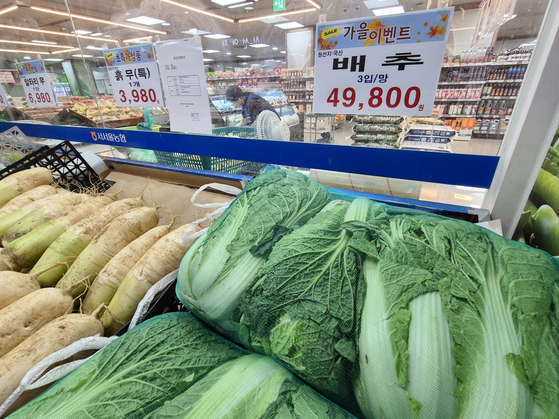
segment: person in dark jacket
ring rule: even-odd
[[[232,85],[227,89],[226,94],[227,100],[231,101],[234,105],[242,108],[242,113],[243,119],[236,126],[244,126],[248,124],[254,127],[257,118],[260,113],[265,110],[271,111],[279,117],[278,113],[270,103],[260,96],[254,93],[248,93],[244,91],[237,85]]]

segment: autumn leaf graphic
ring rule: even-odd
[[[382,31],[379,29],[384,28],[388,27],[384,24],[383,25],[381,20],[379,19],[374,19],[372,23],[367,24],[367,28],[368,28],[370,32],[372,32],[376,31],[378,34],[379,45],[383,44],[386,38],[382,36]],[[365,48],[367,46],[374,45],[376,40],[371,40],[373,39],[368,38],[364,43]]]
[[[449,16],[450,15],[446,14],[441,17],[441,21],[446,22],[448,21]]]
[[[431,26],[429,32],[426,34],[431,38],[435,37],[438,34],[439,28],[438,24],[436,27]]]
[[[420,30],[418,33],[417,31],[417,35],[421,35],[421,34]]]
[[[436,31],[436,35],[444,36],[446,32],[446,25],[443,25],[443,26],[439,28],[438,25]]]
[[[429,26],[429,22],[425,22],[424,25],[424,27],[428,27]]]

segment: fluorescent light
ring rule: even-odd
[[[62,32],[53,31],[31,28],[23,27],[8,25],[0,24],[0,28],[13,29],[11,30],[23,31],[36,32],[40,33],[47,34],[62,36],[75,38],[76,37],[86,39],[90,39],[98,41],[99,39],[88,36],[71,34]],[[118,40],[106,40],[110,42],[118,43]]]
[[[127,19],[125,20],[127,21],[138,24],[151,26],[152,25],[164,23],[166,22],[163,20],[158,19],[146,16],[138,16],[138,17]]]
[[[292,29],[304,27],[304,25],[298,22],[288,22],[286,23],[276,24],[275,26],[285,30],[290,29]]]
[[[57,43],[55,42],[39,40],[33,40],[30,42],[36,43],[49,44],[56,45]]]
[[[259,20],[268,19],[272,19],[276,17],[279,17],[291,15],[304,13],[317,11],[318,9],[314,8],[311,8],[307,9],[299,9],[281,13],[271,15],[255,17],[253,18],[240,19],[238,22],[241,23],[249,22]],[[162,0],[165,1],[167,0]]]
[[[276,51],[280,48],[276,47],[271,48],[275,51]]]
[[[25,50],[7,49],[0,49],[0,51],[5,52],[25,53],[34,54],[50,54],[49,52],[41,51]]]
[[[86,55],[78,54],[73,54],[72,57],[85,58],[89,58],[93,57],[93,55],[89,55],[85,54]]]
[[[238,55],[235,57],[242,58],[249,58],[252,56],[250,55]]]
[[[25,56],[22,58],[27,59],[31,59],[31,57],[29,56]]]
[[[399,4],[397,0],[365,0],[364,3],[369,9],[381,8],[386,7],[392,6],[396,6]]]
[[[226,52],[226,55],[230,55],[233,53],[229,52]]]
[[[313,6],[318,9],[321,9],[322,6],[314,1],[312,0],[305,0]]]
[[[209,58],[203,58],[203,61],[206,62],[213,61],[213,59]]]
[[[92,33],[91,31],[83,30],[76,30],[71,32],[72,34],[87,35]]]
[[[209,12],[180,3],[170,0],[160,0],[163,2],[187,9],[188,10],[192,11],[209,16],[226,21],[231,22],[229,23],[234,23],[235,21],[234,19],[213,13]]]
[[[205,38],[216,39],[224,39],[232,37],[230,35],[220,34],[211,34],[209,35],[204,35]]]
[[[250,1],[248,2],[241,3],[233,5],[227,7],[231,9],[240,7],[244,6],[248,6],[255,3],[253,1]]]
[[[30,45],[40,47],[45,47],[49,48],[52,46],[44,44],[39,44],[33,43],[36,41],[30,42],[8,40],[0,39],[0,43],[9,43],[26,45]],[[56,48],[73,48],[73,46],[63,45],[58,45],[57,43]]]
[[[126,28],[138,30],[146,32],[161,34],[166,35],[166,32],[133,25],[125,24],[88,16],[58,11],[58,10],[51,9],[40,7],[31,6],[31,9],[44,12],[68,17],[69,16],[75,19],[80,19],[84,20],[97,22],[115,26],[125,27]]]
[[[255,44],[251,44],[248,46],[255,48],[265,48],[270,46],[270,45],[262,43],[259,43]]]
[[[90,46],[86,46],[85,49],[93,50],[97,50],[100,51],[105,50],[103,49],[105,48],[92,45],[88,45]]]
[[[150,35],[151,36],[137,37],[125,40],[123,40],[123,42],[128,43],[147,42],[145,41],[151,40],[152,36]]]
[[[375,16],[383,16],[396,14],[400,14],[405,12],[403,6],[396,6],[394,7],[388,7],[380,9],[373,9],[372,12]]]
[[[90,36],[96,37],[104,35],[102,33],[98,32],[94,33],[93,32]]]
[[[195,35],[200,35],[211,34],[209,33],[211,32],[202,30],[195,28],[193,28],[186,31],[181,31],[181,33],[185,33]]]
[[[217,4],[221,6],[226,6],[242,2],[245,0],[211,0],[212,2]]]
[[[284,17],[278,16],[279,17],[275,17],[260,19],[260,21],[265,23],[270,24],[282,22],[287,22],[288,20],[288,19]]]
[[[245,6],[245,10],[251,10],[255,9],[251,6],[247,6],[246,8]]]
[[[171,24],[167,22],[164,22],[160,24],[163,26],[170,26]]]
[[[454,31],[467,30],[471,30],[476,28],[474,27],[464,27],[462,28],[456,28],[448,30],[450,31]]]
[[[209,50],[204,50],[201,52],[211,54],[213,53],[217,53],[221,51],[213,49],[207,49]]]
[[[71,49],[56,51],[51,54],[57,54],[70,52],[77,51],[80,49],[78,48],[71,48]]]
[[[14,10],[18,8],[18,6],[16,5],[8,7],[4,9],[1,9],[0,11],[0,15],[6,13],[7,13]]]
[[[285,52],[287,51],[283,50],[281,51],[280,52],[280,53],[285,54],[287,53]]]
[[[45,58],[44,61],[56,62],[60,62],[64,60],[65,59],[55,58]]]

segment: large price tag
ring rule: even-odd
[[[315,83],[313,109],[315,113],[344,114],[421,115],[431,114],[453,12],[453,8],[439,9],[377,18],[371,17],[317,24],[317,45],[315,57]]]
[[[42,60],[34,60],[36,61],[31,61],[16,63],[16,67],[20,77],[21,81],[27,100],[29,106],[56,106],[57,100],[53,90],[52,85]]]
[[[0,107],[6,107],[10,106],[6,95],[4,90],[2,86],[0,84]]]
[[[138,106],[138,107],[149,106],[159,107],[164,106],[164,100],[160,81],[159,72],[153,49],[153,44],[139,46],[107,50],[103,51],[117,106],[121,107]]]

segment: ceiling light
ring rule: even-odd
[[[281,51],[280,52],[280,53],[285,54],[287,53],[285,52],[287,51],[283,50]]]
[[[72,34],[87,35],[92,33],[91,31],[83,30],[76,30],[71,32]]]
[[[271,15],[255,17],[253,18],[240,19],[238,22],[241,23],[249,22],[259,20],[268,19],[272,19],[276,17],[279,17],[291,15],[304,13],[317,11],[318,9],[314,8],[311,8],[307,9],[299,9],[281,13]]]
[[[204,35],[205,38],[216,39],[223,39],[230,38],[231,36],[223,34],[212,34],[208,35]]]
[[[105,50],[103,49],[105,48],[92,45],[88,45],[90,46],[86,46],[85,49],[93,50],[97,50],[100,51]]]
[[[78,48],[71,48],[71,49],[56,51],[52,52],[52,54],[57,54],[70,52],[77,51],[80,49]]]
[[[221,6],[226,6],[234,4],[243,2],[245,0],[211,0],[212,2],[217,4]]]
[[[221,51],[213,49],[207,49],[209,50],[205,50],[201,51],[204,53],[208,53],[210,54],[213,53],[217,53]]]
[[[57,62],[63,61],[65,59],[55,58],[45,58],[44,61]]]
[[[170,0],[160,0],[163,2],[187,9],[191,11],[193,11],[202,14],[233,23],[235,22],[235,20],[231,18],[209,12],[180,3]]]
[[[322,6],[314,1],[312,0],[305,0],[313,6],[318,9],[321,9]]]
[[[276,51],[280,48],[276,47],[271,48],[275,51]]]
[[[252,56],[250,55],[238,55],[235,57],[240,58],[249,58]]]
[[[383,16],[396,14],[400,14],[405,12],[403,6],[397,6],[393,7],[389,7],[380,9],[376,9],[372,10],[372,13],[376,16]]]
[[[209,58],[203,58],[203,61],[206,62],[213,61],[213,59]]]
[[[50,48],[51,46],[47,44],[38,44],[34,42],[36,41],[30,42],[8,40],[0,39],[0,43],[10,43],[14,44],[31,45],[39,47],[45,47]],[[57,44],[55,48],[73,48],[73,46],[63,45],[59,45]]]
[[[265,23],[270,24],[282,22],[287,22],[288,20],[289,19],[279,16],[277,17],[260,19],[260,21]]]
[[[1,9],[0,11],[0,15],[6,13],[7,13],[14,10],[18,8],[18,6],[16,5],[8,7],[4,9]]]
[[[364,3],[369,9],[381,8],[386,7],[392,6],[396,6],[399,4],[397,0],[365,0]]]
[[[181,33],[185,33],[195,35],[200,35],[211,34],[209,33],[211,32],[202,30],[195,28],[193,28],[186,31],[181,31]]]
[[[55,42],[39,40],[33,40],[30,42],[36,43],[51,44],[56,45],[57,43]]]
[[[88,36],[71,34],[62,32],[52,31],[39,29],[15,26],[0,24],[0,28],[12,29],[19,31],[25,31],[36,32],[46,34],[56,35],[68,37],[72,37],[73,38],[77,36],[79,38],[97,40],[99,39]],[[110,42],[118,43],[118,40],[110,40]]]
[[[84,20],[97,22],[115,26],[118,26],[132,29],[139,30],[146,32],[155,33],[166,35],[166,32],[127,24],[115,22],[89,16],[75,14],[71,13],[63,12],[57,10],[40,7],[31,6],[31,9],[48,13],[64,16],[69,16],[75,19],[80,19]]]
[[[276,24],[275,26],[285,30],[290,29],[292,29],[304,27],[304,25],[298,22],[288,22],[286,23]]]
[[[123,42],[128,43],[135,43],[142,42],[142,43],[146,42],[152,38],[151,36],[146,36],[142,37],[137,37],[125,40],[123,40]]]
[[[98,32],[94,33],[93,32],[90,36],[96,37],[104,35],[102,33]]]
[[[248,6],[255,3],[252,1],[248,1],[250,2],[245,2],[229,6],[230,9],[236,8],[244,6]]]
[[[22,58],[27,59],[31,59],[31,57],[29,56],[25,56]]]
[[[41,51],[24,50],[8,49],[0,49],[1,52],[8,52],[23,53],[36,54],[50,54],[49,52]]]
[[[247,6],[246,8],[245,6],[245,10],[251,10],[255,9],[251,6]]]
[[[158,19],[146,16],[138,16],[138,17],[127,19],[125,20],[127,21],[138,24],[151,26],[152,25],[164,23],[166,22],[163,20]]]
[[[104,35],[104,37],[109,38],[113,37],[110,35]],[[90,36],[96,36],[94,34]]]
[[[226,52],[226,55],[230,55],[233,53],[229,52]]]
[[[171,24],[167,22],[165,22],[160,24],[163,26],[170,26]]]
[[[72,57],[85,58],[92,58],[93,56],[94,55],[89,55],[85,54],[87,55],[77,54],[73,54]]]

